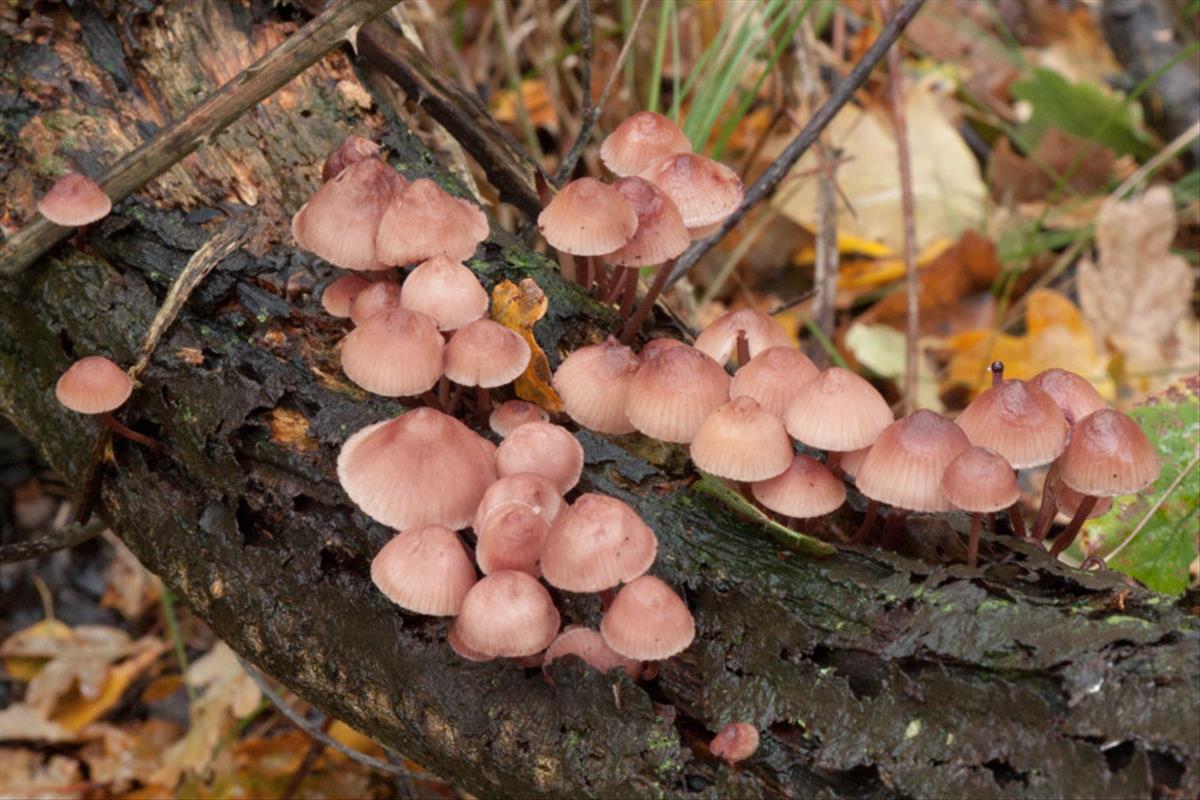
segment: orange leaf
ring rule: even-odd
[[[492,298],[492,319],[519,333],[527,342],[531,351],[530,361],[525,371],[514,383],[514,391],[518,398],[537,404],[553,414],[562,410],[562,401],[551,385],[551,373],[547,357],[538,344],[533,333],[533,325],[546,314],[548,301],[544,293],[533,279],[524,278],[519,285],[507,280],[494,286]]]

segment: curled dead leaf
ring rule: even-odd
[[[519,398],[537,404],[553,414],[562,410],[562,401],[551,385],[551,372],[547,357],[537,342],[533,332],[533,325],[546,314],[549,301],[536,282],[529,278],[524,278],[519,285],[507,280],[496,285],[493,290],[491,315],[493,320],[519,333],[530,347],[531,359],[525,371],[514,383],[514,391]]]

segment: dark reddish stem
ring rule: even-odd
[[[659,266],[654,279],[647,293],[633,314],[627,321],[621,333],[620,340],[623,344],[629,344],[645,322],[649,316],[657,299],[666,285],[675,262],[672,260]]]
[[[635,305],[638,280],[638,269],[633,267],[627,267],[623,270],[624,280],[624,289],[621,300],[620,313],[622,319],[628,319],[632,313]]]
[[[553,190],[546,178],[540,170],[535,170],[535,184],[539,198],[543,209],[548,206],[553,198]]]
[[[738,329],[736,348],[737,352],[737,362],[739,367],[746,365],[750,360],[749,346],[745,331]]]
[[[1046,537],[1054,518],[1057,505],[1058,483],[1059,464],[1055,460],[1051,465],[1044,482],[1042,502],[1033,526],[1032,537],[1036,540],[1041,541]]]
[[[967,558],[967,567],[974,568],[977,564],[980,534],[982,526],[982,515],[978,513],[973,513],[972,520],[968,539]]]
[[[607,267],[599,258],[589,259],[591,266],[591,270],[596,292],[596,296],[602,298],[607,296],[609,291],[609,276]]]
[[[878,502],[872,499],[869,502],[866,512],[866,516],[862,524],[850,541],[855,544],[865,544],[868,540],[875,523],[878,516]]]
[[[603,611],[607,611],[614,601],[616,594],[613,588],[608,588],[599,592],[599,596],[601,600]]]
[[[1008,515],[1013,534],[1016,538],[1023,539],[1027,537],[1024,521],[1019,509],[1019,501],[1008,508]]]
[[[846,474],[841,465],[841,460],[842,454],[838,451],[827,451],[826,458],[826,465],[833,474],[840,480],[846,480]]]
[[[437,397],[440,408],[443,412],[447,411],[450,402],[449,379],[443,374],[439,380]]]
[[[1098,497],[1087,496],[1080,504],[1074,516],[1068,525],[1055,540],[1050,550],[1050,555],[1055,558],[1072,544],[1083,524],[1091,513],[1098,501]]]
[[[896,550],[901,542],[905,522],[909,516],[909,512],[905,510],[893,508],[888,518],[887,523],[884,529],[882,539],[882,544],[886,549]]]
[[[477,415],[481,421],[486,420],[490,412],[491,401],[490,394],[490,389],[487,387],[479,386],[477,389]]]
[[[991,364],[990,369],[992,376],[992,385],[995,386],[1003,383],[1004,365],[1002,361],[996,360]]]
[[[164,448],[157,440],[135,431],[116,420],[109,411],[98,415],[102,423],[116,434],[156,451],[160,451]]]
[[[590,268],[590,258],[581,256],[576,258],[576,271],[578,284],[586,290],[590,290],[592,286],[592,278]]]

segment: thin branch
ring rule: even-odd
[[[212,137],[340,44],[355,29],[386,11],[397,0],[341,0],[317,16],[296,33],[211,94],[181,119],[124,156],[97,181],[114,203],[120,202],[172,167],[190,153],[211,141]],[[0,255],[0,275],[17,275],[58,243],[73,233],[75,229],[55,225],[40,215],[9,239]]]
[[[514,96],[514,106],[517,120],[525,137],[528,150],[536,160],[540,161],[542,155],[535,128],[530,117],[523,97],[521,76],[513,43],[514,37],[508,18],[506,0],[492,0],[492,7],[501,41],[499,47],[509,83]]]
[[[70,524],[47,535],[27,540],[0,545],[0,564],[6,564],[38,558],[74,547],[95,537],[107,528],[105,523],[97,518],[85,525]]]
[[[739,223],[748,211],[772,193],[775,188],[787,175],[790,169],[816,141],[820,134],[865,81],[873,69],[882,59],[923,4],[925,0],[904,0],[896,14],[890,18],[880,31],[879,36],[846,77],[836,85],[830,96],[775,161],[746,192],[743,202],[709,237],[693,243],[677,261],[670,279],[672,283],[682,277],[722,238]]]

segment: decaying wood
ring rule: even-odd
[[[385,600],[369,582],[369,560],[392,533],[356,512],[333,478],[337,448],[351,431],[401,410],[394,401],[367,396],[343,380],[333,348],[346,326],[323,315],[316,297],[333,271],[290,245],[283,221],[315,186],[321,156],[351,128],[379,131],[382,123],[350,86],[344,58],[335,55],[229,129],[206,159],[195,158],[14,280],[0,281],[0,405],[68,483],[81,479],[95,422],[59,408],[52,392],[57,375],[77,356],[102,352],[129,364],[171,281],[204,240],[221,204],[252,189],[260,211],[280,218],[269,241],[229,256],[200,286],[158,348],[123,419],[170,444],[170,458],[118,441],[98,513],[236,651],[320,707],[480,796],[1083,797],[1195,796],[1200,791],[1199,596],[1174,601],[1125,584],[1118,575],[1083,573],[1050,561],[1040,550],[985,538],[979,571],[953,563],[962,545],[943,519],[910,525],[906,556],[844,548],[820,558],[781,546],[767,531],[695,488],[682,450],[633,437],[610,439],[579,431],[588,458],[582,488],[614,494],[635,506],[661,538],[655,572],[681,589],[698,620],[698,641],[646,685],[556,664],[556,686],[507,664],[462,662],[445,644],[446,621],[404,614]],[[65,137],[54,121],[131,114],[142,102],[119,95],[110,72],[94,66],[68,12],[49,6],[56,30],[44,41],[16,43],[10,55],[25,76],[50,63],[49,78],[2,85],[4,196],[30,199],[54,158],[94,159],[113,139]],[[122,64],[145,97],[186,106],[172,86],[207,85],[214,51],[249,57],[288,31],[270,3],[231,6],[192,0],[123,26],[102,9],[128,52],[153,40],[172,44],[170,58],[127,58]],[[546,292],[551,308],[535,332],[551,359],[616,323],[542,259],[499,234],[471,262],[486,283],[532,276]],[[707,754],[706,742],[729,721],[748,721],[763,732],[759,752],[735,771]],[[418,141],[395,125],[383,140],[399,168],[453,186]],[[600,610],[595,598],[559,596],[568,620],[596,623]],[[847,509],[815,532],[851,531],[859,515]]]

